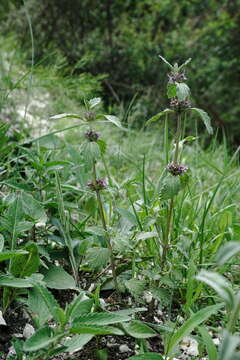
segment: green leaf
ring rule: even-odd
[[[147,311],[149,309],[142,307],[144,308],[134,308],[126,309],[115,311],[115,314],[124,315],[131,315],[136,313],[139,312]]]
[[[49,345],[50,345],[58,340],[62,335],[62,334],[56,335],[58,336],[53,336],[53,330],[48,326],[45,327],[40,329],[35,332],[31,337],[27,339],[23,346],[24,351],[29,352],[34,352],[44,348],[47,349]]]
[[[137,236],[137,238],[136,236],[137,241],[144,240],[158,236],[157,232],[140,232]]]
[[[120,118],[115,117],[117,116],[109,115],[104,115],[105,118],[110,122],[116,126],[121,129],[123,129],[123,128],[119,119]]]
[[[239,360],[239,353],[236,352],[237,347],[240,345],[240,337],[237,335],[233,335],[226,331],[224,331],[224,334],[223,339],[221,343],[220,350],[219,348],[218,360]]]
[[[84,120],[82,116],[78,114],[68,113],[61,113],[63,114],[58,114],[50,117],[50,119],[55,120],[66,118],[75,118],[79,119]]]
[[[80,335],[76,335],[74,336],[70,339],[64,340],[62,344],[67,348],[63,351],[66,352],[72,353],[80,350],[92,339],[94,335],[86,334],[82,334]]]
[[[17,288],[28,288],[33,286],[30,280],[26,279],[16,278],[10,275],[1,275],[0,278],[0,287],[3,286]]]
[[[161,200],[166,200],[171,199],[178,194],[181,189],[181,182],[179,178],[179,176],[167,176],[160,190],[159,196]]]
[[[170,113],[174,113],[174,111],[170,109],[166,109],[162,111],[152,117],[146,122],[145,126],[147,126],[151,123],[157,121],[159,119],[163,116]]]
[[[71,321],[80,316],[85,315],[90,313],[94,303],[94,300],[92,299],[85,299],[87,300],[83,300],[79,301],[80,300],[75,301],[68,314],[70,322]],[[78,299],[81,299],[79,296]]]
[[[177,96],[177,87],[175,83],[168,83],[167,88],[167,96],[170,100],[171,99]]]
[[[11,250],[13,251],[9,251],[1,252],[0,255],[0,262],[3,261],[4,261],[17,256],[20,256],[28,254],[28,252],[23,250]]]
[[[196,279],[203,282],[211,287],[217,292],[221,299],[223,299],[230,310],[234,309],[234,293],[231,285],[224,277],[219,274],[215,272],[203,270],[201,270],[199,274],[196,277]]]
[[[135,338],[140,339],[144,339],[156,336],[157,335],[155,331],[145,324],[139,321],[131,321],[130,323],[126,324],[122,324],[123,327],[127,334]]]
[[[167,64],[172,71],[174,68],[163,56],[159,55],[158,55],[161,59],[161,60]]]
[[[128,360],[164,360],[164,358],[160,355],[155,353],[149,352],[147,353],[146,353],[138,355],[128,358]]]
[[[184,323],[172,336],[169,341],[168,346],[167,355],[170,356],[178,344],[184,337],[189,335],[193,330],[203,322],[208,319],[211,315],[217,312],[223,305],[224,304],[218,304],[214,305],[208,306],[202,309],[195,313],[186,321]]]
[[[32,195],[25,192],[24,191],[21,195],[22,208],[24,213],[36,222],[37,222],[41,219],[46,218],[46,214],[42,206],[38,201],[34,199]]]
[[[96,325],[74,324],[74,326],[68,330],[74,334],[83,334],[102,335],[124,335],[123,331],[118,328],[111,326],[102,326]]]
[[[228,261],[234,256],[238,253],[240,253],[240,242],[238,241],[230,241],[220,248],[217,254],[216,258],[216,262],[220,265],[222,265]]]
[[[142,294],[146,286],[146,281],[142,279],[138,279],[132,278],[132,279],[124,281],[124,283],[126,287],[133,296],[138,297]]]
[[[182,69],[182,68],[188,64],[188,63],[193,59],[189,58],[180,66],[179,66],[178,70]]]
[[[98,144],[99,143],[93,142],[85,142],[82,146],[82,153],[85,161],[88,163],[92,164],[92,162],[96,160],[100,157],[100,152],[101,154],[100,148]]]
[[[107,145],[105,141],[101,139],[99,139],[98,138],[97,143],[99,146],[101,153],[101,154],[105,154],[107,146]]]
[[[211,125],[211,121],[209,116],[206,112],[201,109],[197,108],[191,108],[189,109],[197,113],[200,117],[204,123],[205,126],[209,134],[213,134],[213,129]]]
[[[138,225],[137,219],[136,219],[135,215],[131,212],[125,209],[120,208],[116,208],[116,210],[123,218],[127,219],[128,222],[133,225]]]
[[[27,302],[28,308],[30,311],[32,315],[37,322],[39,327],[43,326],[46,322],[52,318],[52,316],[44,300],[36,287],[28,290],[28,298]]]
[[[109,260],[110,256],[110,250],[107,248],[100,248],[94,247],[96,248],[90,248],[87,250],[86,257],[86,261],[92,269],[100,269],[106,266]]]
[[[101,313],[92,313],[85,315],[80,316],[75,319],[74,322],[74,326],[81,325],[91,325],[93,324],[103,326],[101,325],[106,325],[124,322],[130,320],[129,316],[123,315],[119,315],[112,312],[103,312]]]
[[[24,250],[26,250],[27,254],[23,255],[24,256],[14,258],[11,263],[10,270],[11,274],[17,277],[23,278],[24,277],[29,276],[35,272],[37,272],[40,264],[40,260],[38,252],[38,248],[36,244],[34,243],[29,243],[25,245]]]
[[[62,160],[57,160],[55,161],[51,161],[44,163],[44,167],[48,170],[46,171],[58,170],[62,169],[68,166],[71,166],[72,164],[71,162]]]
[[[177,98],[181,101],[183,101],[187,99],[190,95],[190,90],[187,84],[183,83],[176,83],[176,90]]]
[[[45,281],[47,287],[53,289],[75,289],[76,287],[75,281],[73,277],[69,274],[62,268],[58,266],[50,266],[49,270],[45,273],[44,281]]]
[[[24,231],[22,226],[20,226],[21,222],[23,218],[23,213],[21,204],[20,199],[20,195],[17,195],[14,200],[14,201],[10,203],[9,207],[4,217],[1,219],[1,223],[4,228],[10,233],[11,233],[10,246],[11,250],[14,250],[16,246],[16,239],[19,234],[23,231]]]
[[[4,242],[5,244],[4,238],[2,234],[0,234],[0,252],[2,252],[4,248]]]
[[[47,307],[49,312],[57,323],[59,319],[58,316],[58,314],[56,310],[57,308],[58,310],[59,306],[55,298],[54,297],[46,288],[39,284],[35,283],[34,282],[34,287],[45,303]]]
[[[207,330],[204,326],[198,328],[199,331],[203,340],[203,342],[206,347],[208,355],[208,359],[211,360],[217,360],[218,356],[217,355],[217,350],[216,346],[213,341]]]
[[[94,98],[88,101],[89,104],[91,109],[98,105],[101,101],[101,98],[97,97],[99,98]]]

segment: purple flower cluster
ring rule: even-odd
[[[188,169],[188,167],[182,164],[171,163],[169,164],[168,164],[166,169],[167,169],[168,172],[174,176],[179,176],[185,174]]]
[[[85,132],[85,136],[87,140],[91,142],[95,142],[97,141],[99,137],[99,133],[95,132],[97,131],[92,130],[88,130]]]
[[[187,108],[190,108],[191,106],[191,105],[190,101],[186,100],[178,100],[177,98],[173,98],[172,100],[171,98],[170,107],[171,107],[176,110],[179,111],[181,111]]]
[[[97,179],[95,184],[93,181],[89,181],[87,184],[87,185],[91,190],[96,191],[104,190],[107,186],[106,180],[104,179]]]
[[[168,83],[170,84],[174,84],[176,82],[183,82],[187,80],[187,79],[184,73],[172,72],[169,74],[168,75]]]

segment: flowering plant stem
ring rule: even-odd
[[[96,163],[97,162],[93,161],[93,183],[96,189],[96,191],[98,206],[101,220],[104,231],[105,231],[107,243],[110,254],[110,259],[111,267],[113,278],[115,288],[118,293],[118,286],[116,272],[116,268],[114,258],[113,249],[111,243],[111,241],[108,230],[104,213],[102,200],[101,196],[100,191],[96,186],[97,181],[96,170]]]
[[[169,246],[171,242],[172,227],[173,223],[173,219],[174,213],[173,215],[174,205],[174,199],[173,197],[170,201],[168,212],[167,223],[165,240],[163,244],[162,261],[162,267],[164,267],[166,260],[167,253]],[[175,149],[173,157],[173,164],[177,164],[179,156],[179,145],[181,134],[181,114],[179,111],[177,114],[177,128],[175,142]]]

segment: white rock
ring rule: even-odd
[[[34,327],[30,324],[26,324],[24,328],[23,333],[24,338],[28,339],[30,337],[35,333],[35,331]]]
[[[155,315],[154,317],[154,321],[159,324],[162,323],[162,320],[158,319]]]
[[[183,351],[184,349],[185,354],[191,356],[197,356],[199,355],[198,346],[198,342],[190,337],[184,337],[182,341],[180,346]]]
[[[95,286],[95,285],[96,284],[92,283],[89,288],[88,291],[91,292],[94,290]]]
[[[221,344],[220,343],[220,339],[218,338],[214,338],[212,339],[214,344],[217,345]]]
[[[2,311],[0,311],[0,325],[7,325],[2,315]]]
[[[128,345],[127,344],[123,344],[119,346],[119,351],[122,353],[128,352],[132,350],[128,347]]]
[[[145,291],[143,295],[143,297],[146,302],[146,303],[150,303],[151,302],[153,297],[151,293],[152,292],[146,291]]]
[[[106,307],[106,303],[104,299],[101,298],[99,299],[101,307],[105,308]]]

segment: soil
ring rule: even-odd
[[[87,344],[85,345],[84,349],[71,355],[67,354],[63,354],[54,357],[48,360],[75,360],[79,359],[84,360],[97,360],[96,350],[107,350],[108,360],[123,360],[127,359],[135,354],[137,341],[131,337],[125,336],[99,336],[98,339],[94,338]],[[31,320],[23,306],[15,307],[12,306],[4,315],[4,319],[8,325],[0,325],[0,360],[6,360],[11,346],[12,339],[17,337],[24,340],[23,335],[23,330],[26,324],[31,324]],[[122,296],[120,300],[111,291],[107,291],[102,295],[109,311],[114,311],[126,308],[132,308],[128,304],[129,296]],[[53,290],[53,296],[57,299],[59,304],[64,308],[66,304],[71,302],[76,292],[71,290],[67,291],[61,291]],[[161,320],[156,308],[152,313],[152,303],[149,307],[149,311],[139,313],[138,318],[142,321],[151,322],[156,324],[156,317]],[[148,348],[150,352],[162,353],[163,349],[162,343],[159,336],[153,338],[147,339]],[[125,347],[125,351],[121,352]],[[133,299],[130,300],[134,303]]]

